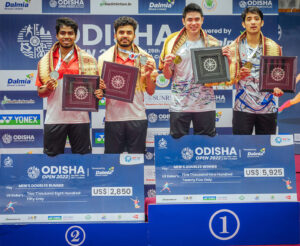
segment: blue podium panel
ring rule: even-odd
[[[156,136],[155,143],[156,189],[157,203],[171,204],[188,203],[242,202],[297,201],[293,137],[292,135],[252,136],[223,136],[212,137],[202,136],[185,136],[179,139],[174,139],[170,136]]]
[[[1,155],[0,170],[0,223],[16,224],[21,223],[46,223],[103,222],[114,221],[118,222],[127,221],[144,221],[144,160],[143,155],[118,154],[112,155],[77,155],[67,154],[51,157],[44,155],[15,155]]]
[[[0,226],[0,246],[19,246],[23,245],[30,246],[65,246],[69,245],[78,246],[80,245],[85,246],[107,246],[111,245],[113,246],[117,245],[124,246],[147,246],[147,224],[143,223],[117,223],[113,224],[109,223],[103,223],[101,224],[78,224],[80,225],[60,224],[26,225],[4,225]]]
[[[217,204],[196,204],[162,205],[149,205],[149,245],[154,246],[163,246],[170,245],[174,246],[225,245],[257,245],[280,244],[297,244],[300,242],[299,217],[299,203],[294,202],[290,203],[271,203]]]

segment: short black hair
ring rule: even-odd
[[[114,21],[114,29],[116,33],[117,31],[120,26],[124,26],[129,25],[133,27],[135,33],[137,26],[137,22],[134,18],[126,16],[121,16],[123,17],[120,17]]]
[[[185,19],[187,13],[192,12],[199,12],[201,16],[202,17],[203,17],[203,13],[202,9],[199,5],[194,3],[191,3],[186,6],[185,7],[182,14],[183,19]]]
[[[73,19],[72,19],[68,17],[61,17],[56,20],[56,34],[58,34],[60,30],[60,29],[62,26],[66,26],[70,27],[74,30],[75,34],[76,35],[77,35],[78,27],[77,21],[76,23]]]
[[[258,7],[254,6],[250,6],[250,7],[245,8],[241,15],[241,17],[244,23],[245,21],[246,16],[248,13],[257,14],[260,16],[261,20],[263,20],[263,13]]]

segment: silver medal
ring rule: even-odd
[[[140,58],[140,62],[142,65],[146,65],[148,58],[145,56],[141,56]]]
[[[57,80],[59,77],[59,73],[55,70],[50,73],[50,77],[55,80]]]

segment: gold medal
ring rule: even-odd
[[[173,61],[174,65],[175,63],[176,65],[181,63],[182,62],[182,58],[178,55],[176,55],[175,59]]]
[[[251,70],[253,65],[251,62],[247,62],[242,66],[246,68],[247,68]]]

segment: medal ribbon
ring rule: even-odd
[[[132,60],[134,60],[138,58],[139,56],[140,55],[131,51],[126,50],[119,47],[118,46],[118,50],[129,55],[129,59]]]
[[[55,68],[55,72],[56,70],[57,72],[62,64],[61,54],[61,50],[59,48],[59,59],[57,64]],[[74,51],[74,49],[72,49],[65,57],[63,60],[64,61],[66,61],[69,57],[73,55]]]
[[[257,45],[257,46],[250,54],[250,46],[248,44],[246,38],[245,40],[245,44],[244,42],[247,56],[247,61],[251,62],[250,61],[254,55],[257,51],[259,47],[259,45]]]

